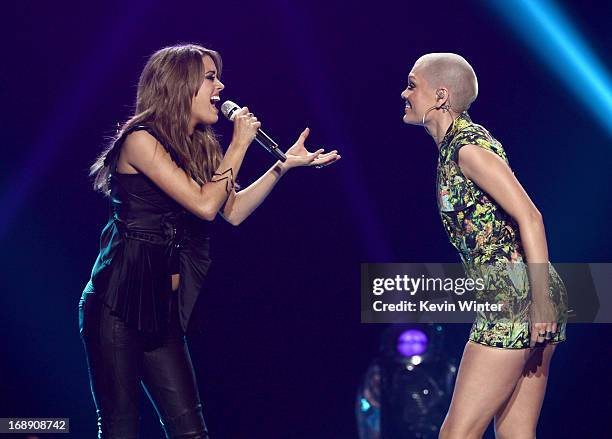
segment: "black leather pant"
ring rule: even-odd
[[[79,303],[79,329],[86,353],[92,394],[96,407],[98,423],[98,438],[113,439],[137,439],[140,416],[139,411],[141,393],[140,388],[141,384],[154,405],[167,438],[208,438],[194,372],[187,345],[178,321],[177,294],[174,294],[172,306],[172,321],[168,334],[157,338],[124,326],[123,322],[116,317],[109,314],[110,308],[104,304],[92,293],[84,296]]]

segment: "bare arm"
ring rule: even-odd
[[[273,166],[257,180],[246,188],[238,192],[232,191],[224,208],[222,214],[225,219],[233,225],[238,225],[248,217],[266,198],[284,173],[278,163]]]
[[[212,221],[228,196],[227,185],[227,180],[212,181],[201,185],[196,182],[181,168],[173,162],[168,152],[159,144],[155,138],[145,131],[137,131],[127,136],[123,146],[122,153],[129,164],[148,177],[162,190],[186,209],[202,219]],[[260,125],[256,118],[247,115],[248,109],[242,108],[235,119],[233,138],[216,172],[225,176],[232,174],[234,179],[240,168],[247,149]]]
[[[299,166],[324,166],[337,161],[340,157],[335,150],[323,155],[323,149],[318,150],[313,153],[309,153],[306,149],[304,143],[310,131],[307,127],[301,134],[296,142],[287,152],[287,159],[284,163],[279,161],[274,165],[256,181],[243,190],[237,193],[233,191],[230,195],[223,211],[223,217],[233,225],[238,225],[248,217],[266,198],[280,179],[289,169]]]
[[[459,151],[459,165],[465,176],[474,182],[485,191],[511,216],[516,220],[519,225],[523,248],[528,261],[535,263],[548,263],[548,257],[547,246],[543,223],[542,216],[508,166],[501,158],[494,153],[476,145],[465,145]]]
[[[527,261],[532,292],[532,300],[535,304],[544,306],[549,305],[548,290],[548,252],[544,226],[542,216],[507,164],[498,156],[494,153],[476,145],[465,145],[459,151],[459,165],[465,176],[474,182],[491,196],[507,213],[515,219],[519,226],[521,241]],[[532,333],[532,343],[537,337],[536,330],[545,329],[556,331],[556,323],[551,323],[552,317],[547,311],[545,319],[538,317],[538,321]]]

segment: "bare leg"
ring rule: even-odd
[[[495,416],[495,422],[496,438],[501,439],[511,438],[516,439],[534,439],[536,435],[536,428],[546,389],[550,363],[556,345],[549,344],[544,347],[535,349],[524,368],[523,372],[510,398],[504,403]]]
[[[477,439],[481,437],[495,415],[512,394],[531,352],[531,349],[504,349],[491,347],[468,341],[465,347],[456,382],[450,407],[440,431],[439,439]]]

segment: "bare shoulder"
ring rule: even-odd
[[[139,130],[128,134],[124,140],[123,149],[128,156],[140,155],[142,154],[147,155],[151,155],[160,147],[158,140],[145,130]]]
[[[508,168],[509,170],[507,163],[498,155],[492,151],[475,144],[468,144],[461,147],[458,152],[458,163],[462,171],[466,176],[475,175]]]
[[[158,160],[171,161],[170,156],[157,139],[145,130],[138,130],[127,135],[122,148],[122,155],[128,164],[138,169],[142,170],[148,167]]]

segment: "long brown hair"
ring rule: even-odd
[[[150,127],[164,140],[166,145],[174,150],[181,166],[200,185],[210,180],[222,158],[221,147],[211,127],[202,125],[196,126],[192,136],[187,133],[191,114],[192,99],[196,94],[204,80],[203,56],[207,55],[212,58],[220,76],[222,65],[221,57],[217,52],[194,44],[181,44],[160,49],[152,55],[144,67],[139,81],[134,115],[124,123],[90,168],[90,176],[95,176],[93,187],[107,195],[110,191],[108,180],[110,168],[104,163],[107,155],[117,140],[131,127],[142,124]]]

